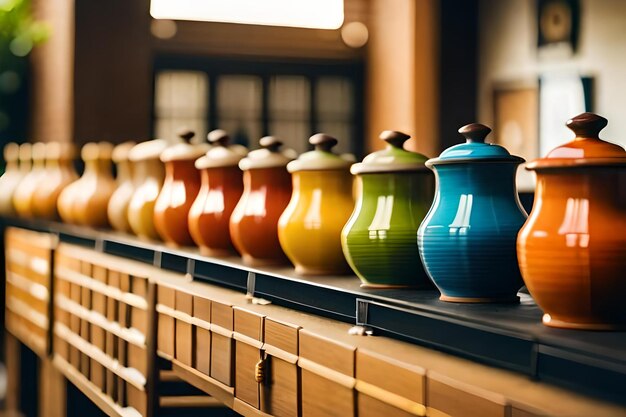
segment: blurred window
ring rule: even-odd
[[[204,137],[211,129],[222,128],[229,132],[234,142],[256,148],[260,137],[267,135],[276,135],[289,147],[300,153],[310,149],[307,139],[314,133],[323,132],[339,138],[337,152],[361,154],[362,148],[362,70],[360,64],[321,65],[317,64],[306,64],[252,63],[225,61],[187,61],[176,59],[162,62],[158,60],[155,81],[155,112],[154,129],[157,137],[172,137],[181,126],[188,126]]]

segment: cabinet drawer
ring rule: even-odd
[[[256,377],[257,366],[262,359],[263,331],[264,316],[246,310],[238,307],[234,307],[234,338],[236,341],[235,358],[235,396],[255,408],[260,409],[260,385]]]
[[[211,302],[211,347],[210,370],[210,376],[228,386],[234,387],[234,341],[232,332],[234,325],[234,316],[232,306],[215,301]]]
[[[503,396],[460,382],[445,376],[429,372],[428,374],[426,394],[427,402],[428,407],[446,414],[452,417],[509,417],[509,412],[506,400]]]

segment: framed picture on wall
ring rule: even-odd
[[[517,82],[496,85],[493,92],[494,136],[495,142],[505,147],[511,154],[520,156],[529,161],[539,157],[539,95],[537,82]],[[520,191],[532,191],[535,185],[533,175],[523,169],[518,169],[517,184]]]
[[[573,134],[565,125],[567,120],[581,113],[588,111],[593,111],[593,77],[581,77],[577,72],[554,72],[540,76],[539,89],[539,151],[541,155],[545,155],[553,149],[562,144],[573,139]]]
[[[537,5],[537,44],[539,49],[557,47],[566,47],[572,52],[576,51],[578,42],[580,21],[580,0],[538,0]]]

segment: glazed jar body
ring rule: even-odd
[[[526,219],[526,214],[520,204],[515,187],[515,174],[518,163],[491,163],[447,164],[435,166],[437,180],[437,190],[432,207],[418,230],[418,246],[425,269],[442,294],[441,300],[460,302],[509,302],[518,300],[516,295],[523,283],[517,262],[516,249],[516,235]]]
[[[13,203],[13,195],[23,177],[23,173],[19,169],[16,163],[8,163],[5,173],[0,178],[0,214],[7,216],[14,215],[15,213],[15,209]]]
[[[154,225],[154,207],[160,191],[163,185],[164,175],[164,167],[159,159],[147,159],[134,162],[133,169],[133,176],[136,186],[128,206],[128,220],[131,230],[140,237],[151,239],[158,239],[159,236]]]
[[[46,178],[46,170],[43,165],[43,161],[39,164],[37,163],[33,164],[32,170],[24,176],[17,186],[13,194],[13,206],[17,214],[21,217],[32,217],[34,214],[33,199],[36,189]]]
[[[623,297],[626,292],[626,280],[624,276],[626,269],[626,168],[606,167],[578,167],[574,169],[549,169],[537,171],[537,186],[534,207],[526,223],[520,232],[517,244],[520,268],[525,282],[531,294],[545,313],[544,323],[556,327],[591,329],[607,329],[626,326],[626,313]]]
[[[230,167],[209,168],[202,170],[202,185],[196,199],[189,212],[189,231],[194,241],[200,248],[202,253],[208,256],[227,256],[235,253],[229,230],[229,223],[231,215],[243,192],[243,172],[236,166]]]
[[[281,246],[287,256],[295,266],[296,272],[301,274],[316,275],[345,274],[351,271],[341,251],[341,231],[355,206],[352,197],[352,175],[347,170],[300,171],[292,173],[293,185],[293,193],[289,203],[279,220],[278,233]]]
[[[357,177],[361,184],[356,206],[342,233],[342,245],[343,251],[351,267],[367,287],[412,287],[433,288],[417,254],[417,229],[427,213],[432,203],[434,192],[434,176],[429,169],[416,172],[398,172],[363,174]]]
[[[165,163],[166,174],[164,182],[154,207],[154,225],[159,236],[167,243],[180,246],[192,245],[193,241],[189,232],[188,223],[189,211],[198,194],[200,187],[200,172],[194,167],[194,160],[173,160]]]
[[[232,240],[235,247],[248,265],[268,265],[285,263],[287,259],[282,250],[279,243],[277,227],[279,218],[285,209],[291,197],[292,190],[291,177],[283,166],[279,167],[250,169],[244,172],[244,190],[240,200],[235,208],[231,217],[229,227]]]
[[[46,170],[46,180],[41,182],[33,195],[33,211],[36,216],[52,220],[58,219],[59,215],[57,207],[58,198],[62,191],[66,187],[78,178],[71,161],[63,161],[58,163]]]
[[[132,178],[131,166],[129,161],[122,161],[117,164],[117,172],[118,176],[117,181],[118,185],[111,197],[107,209],[107,213],[110,224],[116,230],[126,232],[131,231],[128,216],[128,208],[134,192],[134,186]]]
[[[85,171],[82,177],[74,183],[75,185],[72,196],[74,200],[72,207],[72,217],[74,221],[79,224],[95,227],[103,227],[108,226],[107,207],[110,198],[115,188],[115,179],[112,177],[110,160],[97,160],[95,161],[86,161]]]

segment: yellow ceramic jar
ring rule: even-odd
[[[116,183],[117,181],[117,187],[114,192],[109,201],[107,209],[107,213],[109,221],[113,229],[124,232],[130,232],[130,226],[128,220],[128,207],[134,191],[134,184],[132,176],[132,166],[128,156],[130,151],[137,143],[128,141],[118,145],[114,149],[112,155],[112,161],[116,164],[117,172]]]
[[[169,141],[162,139],[156,139],[135,145],[129,152],[129,159],[132,165],[133,179],[135,186],[134,192],[127,209],[128,221],[130,228],[137,236],[148,239],[158,239],[159,236],[154,225],[154,207],[162,187],[165,175],[164,165],[159,158],[161,154],[169,145]]]
[[[10,216],[15,214],[12,199],[13,195],[23,176],[23,175],[19,167],[19,145],[15,143],[8,143],[4,148],[4,159],[6,163],[5,171],[0,178],[0,214],[6,216]]]
[[[46,146],[46,168],[45,181],[41,181],[32,196],[32,210],[35,216],[52,220],[56,220],[59,216],[57,206],[58,198],[63,189],[76,180],[78,177],[73,165],[73,160],[75,152],[73,144],[69,143],[50,142]]]
[[[303,154],[296,160],[289,163],[287,169],[292,174],[293,188],[292,198],[279,220],[278,233],[282,249],[294,265],[297,273],[309,275],[328,275],[349,273],[350,269],[344,257],[341,247],[341,231],[351,214],[354,207],[352,195],[353,180],[349,170],[351,163],[330,151],[337,143],[336,139],[324,134],[316,134],[309,139],[310,143],[315,146],[315,150]]]
[[[32,167],[29,173],[21,180],[14,193],[13,198],[13,204],[17,214],[21,217],[33,217],[33,208],[32,199],[37,187],[46,177],[45,159],[46,153],[46,145],[40,141],[32,145]]]

